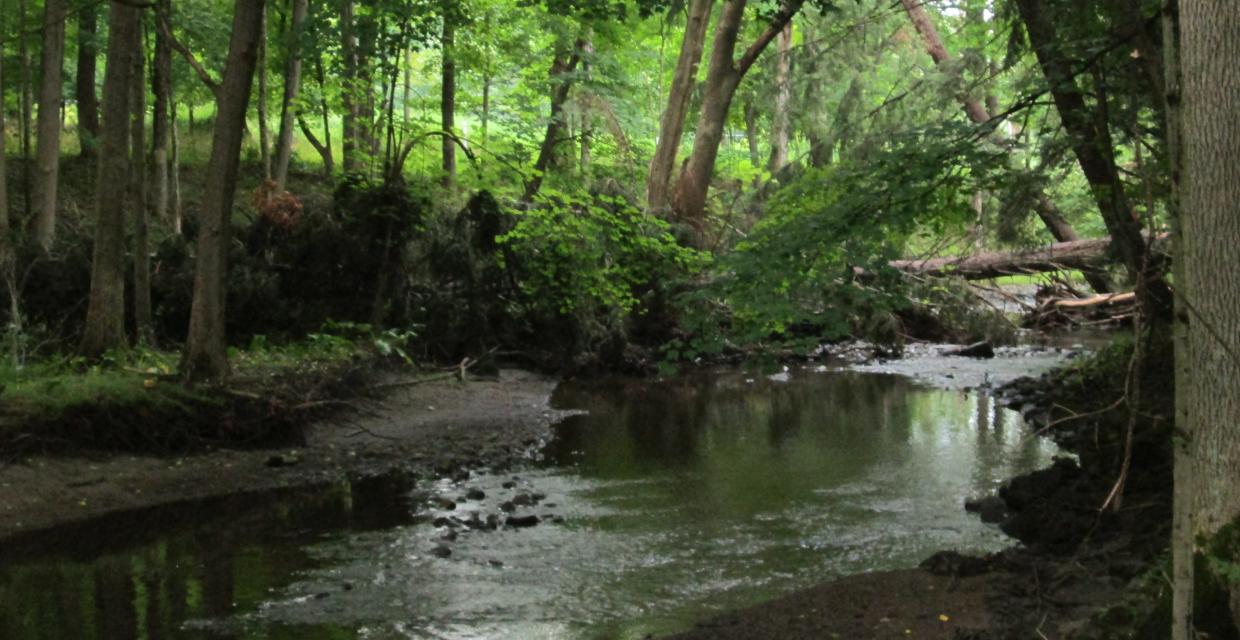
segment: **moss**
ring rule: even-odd
[[[228,386],[189,386],[172,373],[177,354],[169,352],[134,351],[112,355],[106,362],[83,370],[80,360],[47,362],[18,371],[1,371],[3,408],[0,417],[0,454],[9,455],[43,451],[94,449],[165,453],[193,451],[211,447],[282,446],[297,444],[302,441],[302,427],[334,403],[317,400],[355,397],[368,386],[366,372],[384,360],[369,339],[314,334],[307,341],[275,349],[265,345],[233,356],[234,373]]]

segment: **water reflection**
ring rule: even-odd
[[[517,512],[564,518],[531,529],[461,532],[450,543],[427,521],[412,521],[406,485],[361,488],[345,484],[313,494],[265,504],[260,517],[227,512],[122,549],[106,546],[88,557],[6,558],[0,570],[0,637],[9,638],[473,638],[636,638],[683,628],[700,618],[846,573],[911,565],[936,549],[990,550],[1007,544],[998,532],[962,512],[962,498],[990,490],[1005,477],[1047,464],[1054,447],[1027,435],[1018,418],[995,405],[989,394],[924,390],[894,376],[798,371],[772,376],[746,372],[701,373],[669,381],[617,380],[591,385],[563,385],[554,403],[590,411],[561,424],[538,469],[512,477],[483,474],[462,485],[446,481],[422,489],[457,498],[468,488],[482,489],[487,497],[429,516],[499,513],[500,503],[521,491],[547,493],[544,503]],[[447,543],[452,557],[436,557],[432,550]]]

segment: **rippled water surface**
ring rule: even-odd
[[[961,511],[962,499],[991,490],[1006,477],[1048,464],[1054,447],[1028,435],[1016,414],[997,408],[986,392],[927,390],[896,376],[807,370],[766,375],[742,372],[696,374],[669,381],[614,380],[592,385],[562,385],[554,404],[589,411],[564,422],[534,468],[506,474],[475,473],[469,480],[417,485],[401,482],[338,485],[313,495],[265,498],[261,505],[213,504],[180,518],[151,513],[149,523],[121,522],[143,540],[137,546],[84,540],[74,554],[5,561],[0,568],[0,638],[257,638],[310,640],[343,638],[637,638],[687,628],[697,619],[847,573],[910,566],[938,549],[993,550],[1008,544],[998,531]],[[535,528],[474,529],[437,518],[508,517],[500,505],[524,494],[538,501],[510,512],[543,519]],[[433,502],[436,495],[459,502],[451,511]],[[463,499],[470,488],[486,494],[482,500]]]

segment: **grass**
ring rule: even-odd
[[[372,337],[359,330],[348,336],[318,333],[302,341],[276,346],[257,340],[248,348],[231,352],[233,372],[227,385],[187,385],[175,372],[179,353],[138,349],[110,354],[98,363],[89,365],[79,358],[53,358],[20,367],[1,366],[0,452],[19,455],[31,451],[98,449],[169,453],[224,446],[254,446],[283,445],[300,441],[302,427],[320,413],[308,410],[336,403],[341,398],[355,396],[366,388],[366,373],[393,353],[387,334]]]

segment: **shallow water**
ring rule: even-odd
[[[1009,544],[997,530],[961,510],[963,498],[991,490],[1005,478],[1046,465],[1056,449],[1047,441],[1029,437],[1018,415],[995,406],[988,393],[922,389],[901,376],[800,370],[770,374],[738,372],[692,374],[671,381],[615,380],[593,385],[561,385],[555,406],[589,411],[564,422],[532,468],[509,475],[477,473],[464,482],[340,484],[306,495],[264,499],[262,505],[204,505],[196,517],[109,524],[134,544],[108,544],[102,530],[78,542],[79,552],[0,562],[0,638],[253,638],[310,640],[344,638],[639,638],[685,628],[704,617],[848,573],[911,566],[938,549],[987,552]],[[435,518],[505,515],[499,505],[521,494],[546,494],[536,505],[516,507],[514,514],[543,517],[537,527],[479,530],[434,525]],[[458,501],[452,511],[432,504],[434,495]],[[485,492],[482,500],[463,500],[468,488]],[[433,555],[439,545],[452,551],[448,558]],[[454,541],[440,540],[451,530],[459,530]]]

